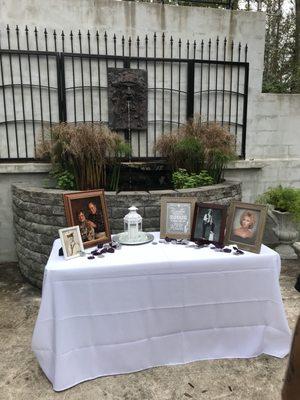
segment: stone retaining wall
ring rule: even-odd
[[[59,238],[58,229],[66,226],[63,199],[63,194],[72,192],[58,190],[29,187],[21,185],[12,185],[14,224],[16,243],[16,249],[21,273],[33,284],[41,288],[45,264],[49,256],[54,239]],[[158,231],[160,226],[160,205],[161,197],[197,197],[198,201],[205,202],[213,202],[223,204],[229,204],[231,200],[241,200],[241,183],[226,182],[217,185],[194,189],[189,189],[142,192],[106,192],[109,220],[112,233],[117,233],[123,231],[123,217],[128,211],[129,206],[134,205],[138,207],[143,219],[143,231]]]

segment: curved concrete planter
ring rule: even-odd
[[[29,187],[22,185],[14,185],[12,189],[13,193],[13,203],[14,223],[16,242],[16,249],[21,273],[35,286],[41,287],[43,278],[44,268],[51,250],[53,242],[58,236],[58,229],[66,226],[63,201],[63,194],[71,192],[58,190]],[[221,184],[193,189],[189,189],[142,192],[106,192],[106,197],[111,230],[113,234],[123,230],[123,218],[129,206],[134,205],[138,207],[143,219],[143,230],[148,231],[158,231],[160,227],[160,201],[162,196],[187,197],[197,197],[198,201],[209,202],[214,202],[222,204],[229,204],[231,200],[241,200],[241,183],[226,182]]]
[[[280,255],[282,259],[297,259],[297,255],[292,247],[293,243],[297,240],[298,234],[295,223],[292,219],[292,216],[290,212],[283,212],[273,209],[268,211],[269,215],[276,225],[273,229],[275,234],[278,239],[279,245],[275,249]]]

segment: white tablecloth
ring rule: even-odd
[[[197,360],[225,358],[248,358],[264,353],[278,357],[284,357],[289,351],[290,333],[286,319],[279,287],[280,261],[278,254],[263,245],[261,254],[247,253],[241,256],[215,252],[209,248],[193,249],[171,244],[124,246],[113,254],[91,260],[81,257],[66,261],[57,255],[61,242],[56,239],[45,272],[41,305],[32,340],[32,348],[43,370],[57,391],[68,388],[80,382],[100,376],[132,372],[155,366],[186,363]]]

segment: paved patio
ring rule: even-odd
[[[282,383],[288,358],[280,359],[264,355],[253,359],[242,359],[207,361],[196,362],[185,365],[154,368],[132,374],[100,378],[83,383],[63,392],[55,393],[51,385],[41,370],[30,349],[31,336],[39,308],[41,295],[40,291],[25,282],[19,273],[16,264],[0,264],[0,400],[30,400],[41,399],[46,400],[55,399],[78,400],[84,399],[91,400],[166,400],[189,399],[210,400],[225,399],[256,400],[279,400]],[[283,263],[281,278],[281,289],[289,324],[293,330],[300,309],[300,294],[294,288],[296,277],[300,271],[300,260]]]

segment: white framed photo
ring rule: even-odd
[[[79,226],[74,226],[65,228],[59,230],[59,234],[61,241],[64,256],[65,260],[67,260],[80,256],[80,252],[85,250],[84,249],[82,239],[80,233]]]

